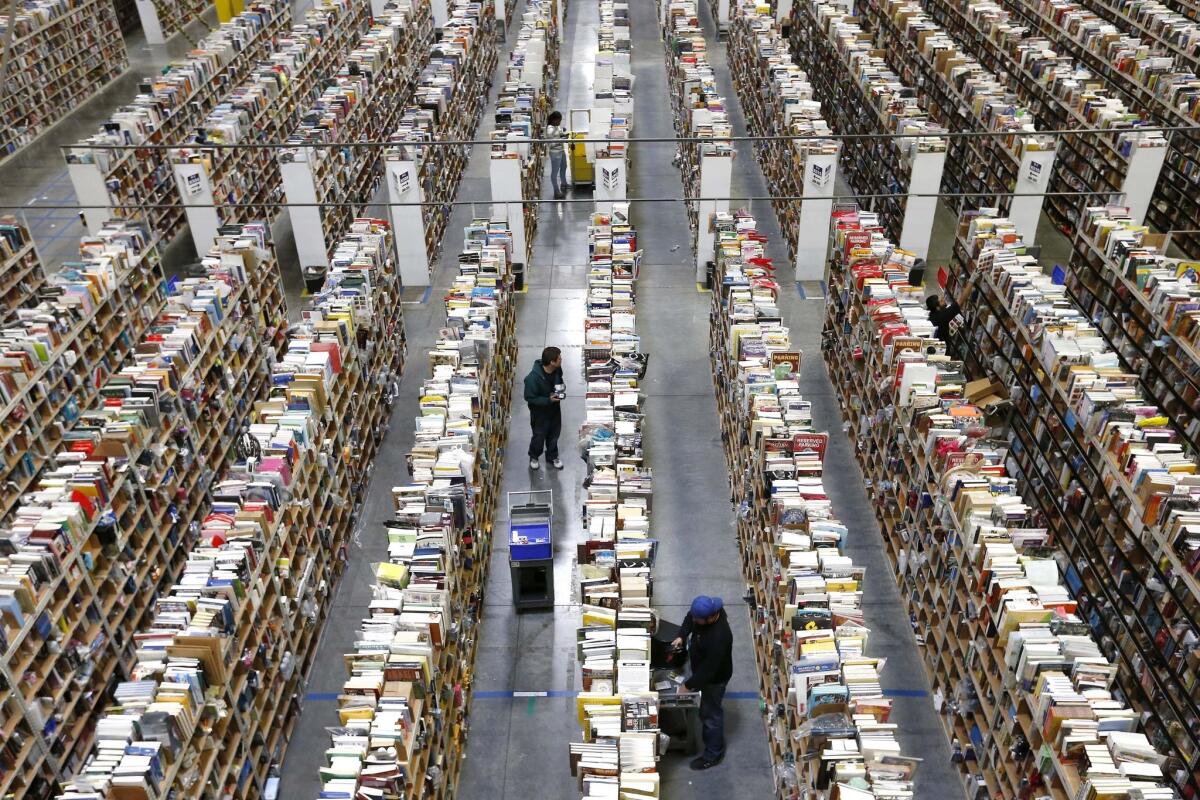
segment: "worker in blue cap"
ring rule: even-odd
[[[701,692],[700,714],[704,751],[689,764],[693,770],[706,770],[720,763],[725,754],[724,717],[722,703],[727,684],[732,674],[732,634],[722,599],[718,597],[700,595],[695,598],[680,628],[679,636],[672,642],[677,648],[688,642],[690,674],[685,683],[687,689]]]

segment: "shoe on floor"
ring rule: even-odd
[[[700,756],[692,760],[689,765],[692,770],[701,771],[706,770],[719,764],[723,760],[723,756],[713,760],[709,760],[702,756]]]
[[[564,464],[560,458],[556,458],[551,461],[551,463],[555,468],[560,470],[564,469]]]
[[[554,199],[557,200],[561,200],[565,199],[565,194],[560,192],[554,195]]]
[[[529,462],[529,469],[536,470],[540,469],[540,464],[539,460],[535,458],[531,458]]]

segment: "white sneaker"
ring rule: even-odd
[[[535,470],[540,469],[540,464],[539,460],[535,458],[530,458],[529,465],[530,469]]]
[[[551,463],[555,468],[560,470],[564,469],[564,465],[560,458],[555,458]]]

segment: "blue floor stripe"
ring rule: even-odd
[[[803,286],[800,282],[796,282],[797,289],[801,299],[807,299],[805,290],[804,290]]]
[[[424,304],[428,302],[431,296],[432,291],[432,287],[428,286],[424,292],[422,296],[421,303]]]
[[[519,694],[521,698],[529,697],[572,698],[577,696],[580,692],[569,690],[552,690],[541,692],[515,692],[511,690],[478,690],[473,693],[473,698],[486,700],[501,699],[512,699]],[[927,697],[929,692],[919,689],[885,689],[883,693],[885,697]],[[759,691],[730,691],[725,694],[726,699],[741,701],[760,700]],[[311,692],[306,695],[306,701],[315,702],[334,702],[340,695],[335,692]]]

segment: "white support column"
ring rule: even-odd
[[[316,187],[310,161],[280,162],[283,187],[288,203],[301,203],[310,205],[289,205],[289,216],[292,224],[296,247],[301,267],[324,265],[328,264],[328,254],[320,206],[312,205],[317,202]],[[315,157],[315,152],[309,151],[308,158]]]
[[[799,281],[825,280],[830,236],[829,232],[836,180],[838,154],[815,153],[807,156],[805,160],[802,194],[804,200],[801,204],[794,267],[794,280]]]
[[[1129,134],[1135,138],[1122,188],[1124,196],[1123,205],[1127,206],[1134,222],[1139,225],[1143,223],[1167,153],[1166,146],[1142,146],[1138,143],[1145,138],[1145,134]]]
[[[386,6],[386,0],[370,0],[372,16],[376,19],[380,18],[384,11]]]
[[[221,222],[215,206],[210,178],[204,165],[199,163],[177,163],[172,165],[178,192],[183,204],[191,235],[197,254],[204,256],[212,249]]]
[[[545,73],[545,51],[546,43],[544,38],[531,38],[526,47],[526,53],[525,62],[522,69],[522,79],[539,93],[543,90]]]
[[[698,201],[698,220],[696,248],[696,281],[700,284],[705,283],[707,262],[713,260],[715,239],[711,224],[711,216],[716,212],[729,210],[733,159],[731,155],[702,155],[701,160],[699,197],[720,199]]]
[[[899,246],[903,249],[915,252],[918,257],[927,259],[937,201],[936,194],[940,188],[946,153],[942,152],[918,152],[911,155],[911,175]],[[920,197],[914,196],[919,194],[928,195]]]
[[[606,157],[597,157],[595,164],[595,183],[594,196],[597,210],[607,214],[611,213],[613,203],[627,200],[627,172],[624,158]]]
[[[777,22],[781,24],[790,19],[793,0],[777,0],[775,18]]]
[[[527,258],[525,235],[524,212],[521,176],[522,160],[518,158],[491,158],[490,163],[491,191],[493,203],[492,218],[507,221],[513,237],[513,257],[515,261],[525,262]],[[517,202],[502,202],[513,200]]]
[[[72,184],[89,234],[96,235],[104,224],[114,215],[111,205],[104,174],[96,163],[68,163],[68,173]]]
[[[494,16],[499,25],[502,32],[507,27],[506,11],[506,0],[494,0]]]
[[[717,0],[718,19],[717,20],[719,33],[724,33],[728,31],[730,22],[730,0]]]
[[[1025,242],[1031,244],[1035,242],[1038,225],[1056,154],[1055,150],[1051,148],[1046,150],[1026,150],[1022,155],[1015,190],[1017,194],[1036,193],[1036,196],[1013,197],[1009,208],[1008,215]]]
[[[432,0],[431,5],[431,11],[435,26],[440,29],[445,25],[448,19],[448,13],[447,0]]]
[[[428,254],[426,250],[426,234],[422,207],[418,205],[395,205],[401,203],[415,203],[424,201],[415,162],[410,159],[389,159],[385,160],[386,178],[389,200],[389,213],[396,250],[398,268],[403,286],[427,286],[431,284],[431,274]]]
[[[136,0],[135,5],[148,44],[157,45],[165,44],[166,39],[157,10],[152,0]]]

